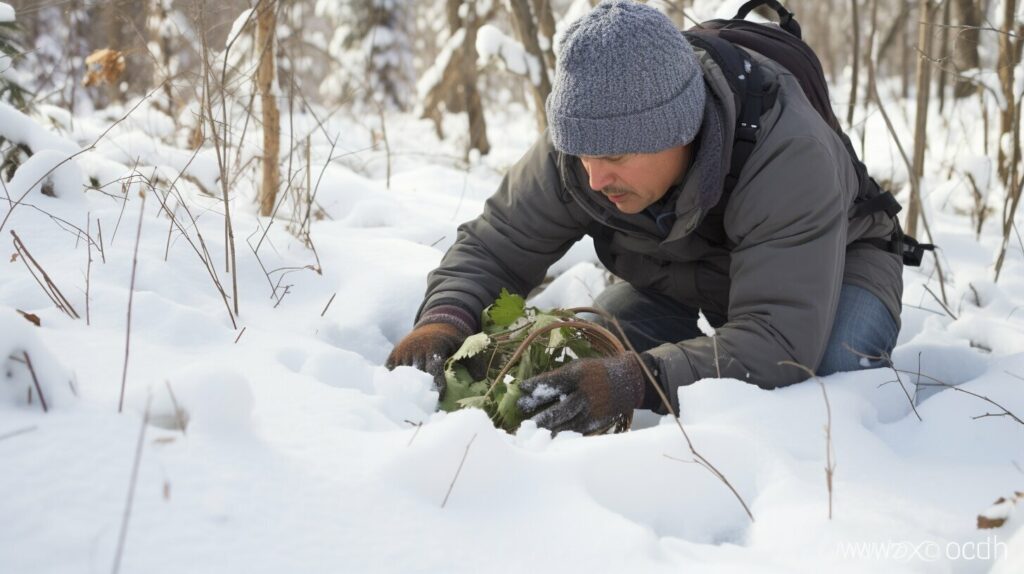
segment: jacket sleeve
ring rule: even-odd
[[[727,323],[717,329],[715,337],[703,337],[656,347],[649,352],[658,361],[661,381],[676,408],[678,387],[708,377],[731,377],[767,388],[782,387],[808,378],[803,370],[779,362],[791,361],[815,370],[822,357],[830,334],[843,278],[847,229],[846,207],[851,174],[836,160],[833,149],[813,137],[799,136],[784,142],[756,165],[748,164],[749,173],[737,185],[726,211],[725,228],[734,244],[730,267],[731,282]]]
[[[456,241],[443,258],[438,268],[429,274],[427,292],[416,319],[432,307],[443,304],[456,304],[467,310],[477,319],[485,307],[493,302],[502,289],[525,296],[543,280],[548,267],[559,259],[585,232],[585,223],[581,216],[572,211],[574,204],[566,203],[553,148],[546,133],[507,173],[496,193],[487,200],[482,214],[475,219],[460,225]]]

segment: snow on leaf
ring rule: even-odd
[[[472,357],[487,349],[491,342],[490,337],[485,333],[480,332],[467,338],[457,352],[452,356],[451,361],[457,361]]]
[[[990,529],[1002,527],[1012,515],[1015,509],[1015,505],[1024,499],[1024,492],[1017,491],[1010,498],[1002,497],[998,498],[989,508],[977,516],[977,529]]]

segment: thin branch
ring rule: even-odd
[[[186,435],[186,424],[184,418],[184,412],[180,407],[172,388],[169,380],[165,380],[165,384],[174,410],[176,420],[183,435]]]
[[[0,441],[2,441],[11,438],[37,430],[38,427],[34,425],[25,427],[13,430],[3,434],[0,434]]]
[[[100,141],[105,138],[107,134],[117,126],[124,121],[150,97],[159,90],[163,88],[164,82],[158,86],[144,96],[130,109],[119,119],[106,128],[90,145],[72,154],[55,165],[30,186],[26,190],[11,206],[8,212],[0,223],[0,230],[1,232],[14,210],[31,191],[38,185],[49,177],[56,170],[77,157],[87,152],[94,150]]]
[[[332,303],[338,293],[335,292],[328,301],[320,315],[322,317],[323,317]]]
[[[73,319],[81,318],[77,312],[39,263],[33,257],[13,228],[10,232],[12,236],[15,249],[30,273],[57,308]]]
[[[957,320],[958,318],[942,300],[926,285],[923,285],[924,288],[936,301],[952,319]]]
[[[934,382],[931,383],[920,383],[921,386],[938,386],[952,389],[956,391],[969,395],[984,401],[997,408],[1003,412],[1003,416],[1007,416],[1011,418],[1022,425],[1024,425],[1024,421],[1019,417],[998,403],[987,397],[959,387],[959,386],[946,383],[938,379],[922,373],[912,373]],[[910,371],[901,370],[898,372],[911,373]]]
[[[477,433],[475,433],[466,446],[464,453],[457,469],[452,479],[447,492],[442,503],[441,508],[445,508],[445,507],[457,480],[460,474],[471,447],[477,436]]]
[[[134,494],[137,482],[147,426],[149,421],[151,397],[150,395],[147,400],[138,437],[128,490],[114,562],[112,569],[112,574],[117,574],[120,570],[131,513]]]
[[[39,381],[29,356],[28,353],[23,351],[23,355],[25,363],[33,381],[33,383],[39,397],[42,408],[44,413],[48,412],[47,404]]]
[[[416,427],[416,429],[410,438],[406,446],[409,447],[413,442],[418,435],[423,426],[423,422],[422,421],[414,423],[413,421],[406,419],[405,422]]]
[[[876,356],[867,354],[852,348],[848,343],[844,342],[843,347],[852,353],[864,359],[879,361],[885,363],[887,367],[893,370],[897,380],[907,399],[915,415],[919,421],[924,421],[916,408],[915,399],[911,397],[904,384],[900,376],[900,372],[896,368],[891,358],[886,352]],[[917,394],[915,385],[915,396]]]
[[[781,361],[778,365],[786,365],[796,367],[802,370],[818,382],[822,392],[826,409],[827,419],[825,427],[826,447],[826,465],[825,470],[828,495],[828,516],[830,520],[833,518],[833,496],[834,476],[836,465],[834,458],[834,450],[831,437],[832,421],[832,416],[830,403],[823,380],[810,369],[802,364],[791,361]]]
[[[118,412],[122,413],[126,384],[129,358],[132,308],[137,267],[138,251],[144,217],[144,213],[146,194],[140,192],[141,200],[135,246],[133,251],[132,268],[130,279],[129,295],[127,311],[125,349]]]
[[[641,359],[616,318],[602,309],[592,307],[570,308],[573,313],[588,312],[601,316],[615,327],[619,334],[622,342],[637,361],[650,385],[655,389],[667,411],[673,418],[683,437],[694,459],[698,463],[720,480],[732,493],[741,505],[751,521],[755,521],[753,514],[742,497],[736,489],[720,470],[696,450],[681,421],[672,406],[671,402],[655,376],[648,368],[645,362]]]

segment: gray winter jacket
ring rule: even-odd
[[[896,255],[856,240],[889,237],[894,224],[883,212],[851,220],[858,182],[844,145],[808,102],[795,78],[784,69],[755,53],[770,90],[777,90],[775,104],[762,115],[758,141],[731,195],[705,214],[700,208],[697,189],[702,178],[688,174],[676,196],[675,222],[666,237],[647,214],[625,215],[590,186],[578,159],[557,152],[545,134],[507,174],[497,192],[486,203],[483,215],[460,226],[457,240],[428,279],[428,289],[420,314],[439,304],[458,304],[478,316],[503,288],[526,295],[543,280],[547,269],[585,234],[593,235],[598,256],[610,271],[636,287],[665,293],[682,303],[727,317],[727,322],[717,330],[717,357],[711,338],[703,337],[657,347],[648,352],[659,362],[661,384],[675,403],[677,387],[708,377],[732,377],[768,388],[785,386],[807,378],[799,369],[778,364],[788,360],[816,369],[829,339],[842,283],[863,287],[882,299],[898,324],[902,291],[902,262]],[[735,100],[719,67],[699,50],[709,94],[718,100],[724,137],[722,169],[727,170],[737,110]]]

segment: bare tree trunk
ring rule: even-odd
[[[469,149],[477,149],[483,156],[490,152],[490,148],[481,98],[477,85],[477,67],[478,53],[476,47],[477,32],[481,24],[478,20],[476,0],[469,0],[464,4],[467,8],[464,24],[465,32],[465,37],[461,54],[461,62],[462,88],[469,122],[470,140]]]
[[[153,86],[157,86],[163,83],[162,94],[155,99],[155,107],[172,116],[174,112],[174,101],[170,79],[172,50],[170,39],[166,36],[165,29],[169,17],[164,0],[150,0],[147,4],[148,13],[146,23],[150,46],[156,46],[157,53],[152,53],[152,70],[151,81]]]
[[[867,52],[865,59],[865,63],[867,75],[867,91],[863,100],[865,116],[867,116],[873,95],[877,91],[875,66],[872,64],[875,60],[875,42],[877,34],[877,22],[878,6],[879,0],[871,0],[870,9],[870,27],[867,45]],[[865,157],[866,149],[866,124],[861,128],[861,158]]]
[[[549,71],[555,70],[556,60],[553,49],[554,39],[556,28],[555,21],[551,6],[551,0],[532,0],[532,7],[538,23],[540,46],[544,53],[544,60]]]
[[[276,72],[275,59],[276,16],[277,0],[259,0],[257,22],[257,47],[260,51],[259,67],[257,73],[257,86],[261,97],[263,137],[262,179],[259,191],[260,215],[269,217],[273,212],[280,179],[278,162],[280,143],[280,117],[274,91],[274,80]]]
[[[955,0],[956,13],[958,25],[962,27],[957,30],[953,43],[953,57],[954,69],[958,72],[980,68],[979,47],[979,27],[981,23],[981,12],[975,0]],[[954,98],[963,98],[974,94],[978,89],[974,83],[959,78],[954,86]]]
[[[1016,32],[1015,15],[1017,4],[1016,0],[1003,0],[1003,30],[999,37],[999,46],[997,68],[1004,101],[1000,124],[1000,141],[1013,133],[1013,126],[1016,115],[1015,110],[1016,96],[1014,92],[1014,68],[1017,62],[1015,41],[1012,35]],[[1018,154],[1014,152],[1013,157],[1008,156],[1004,145],[998,145],[998,164],[999,174],[1009,195],[1016,186],[1012,172],[1015,165],[1019,158]]]
[[[851,87],[848,106],[847,125],[852,127],[857,98],[857,91],[859,80],[859,49],[861,40],[858,4],[858,0],[851,0],[851,11],[853,26],[852,32],[853,36],[852,41],[853,53]]]
[[[120,20],[120,13],[122,8],[117,1],[111,0],[104,6],[104,22],[106,30],[106,47],[120,51],[124,50],[122,38],[122,23]],[[107,103],[118,103],[122,101],[121,84],[127,80],[126,74],[122,74],[121,79],[107,83]]]
[[[939,72],[936,85],[940,115],[944,108],[946,89],[948,78],[947,63],[949,60],[949,44],[951,13],[951,0],[943,0],[942,5],[943,9],[942,26],[939,32],[941,35],[941,44],[937,58],[940,63]]]
[[[906,23],[904,23],[902,31],[902,51],[901,58],[902,62],[901,69],[902,88],[901,93],[903,99],[909,98],[910,71],[912,63],[911,54],[911,33]],[[923,21],[923,16],[919,17]]]
[[[898,39],[902,39],[902,35],[909,15],[909,5],[905,0],[901,0],[901,8],[885,35],[878,48],[875,52],[876,61],[882,61],[888,51]]]
[[[907,217],[907,233],[915,236],[921,211],[920,184],[924,171],[927,131],[927,120],[931,81],[930,82],[932,42],[931,22],[935,5],[932,0],[919,0],[918,48],[920,52],[917,63],[916,78],[917,96],[916,101],[915,134],[913,158],[913,173],[911,177],[918,182],[916,186],[912,186],[912,190]]]
[[[537,29],[528,0],[508,0],[512,13],[514,26],[518,36],[526,51],[537,63],[537,75],[528,71],[527,77],[531,85],[531,91],[534,97],[536,118],[539,132],[543,132],[547,126],[545,103],[551,90],[551,86],[545,63],[544,55],[538,42]]]

